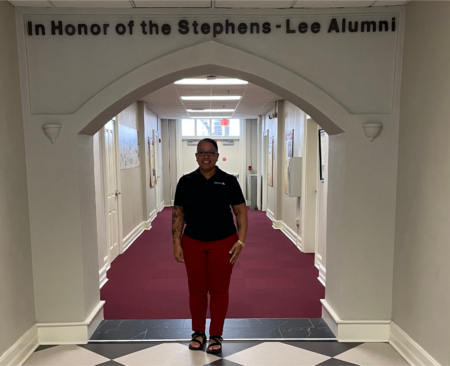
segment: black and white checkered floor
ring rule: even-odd
[[[187,342],[149,342],[127,343],[100,343],[81,345],[40,346],[23,365],[28,366],[132,366],[172,366],[176,365],[197,366],[265,366],[332,365],[391,366],[409,365],[406,361],[400,356],[389,343],[341,343],[334,341],[225,341],[222,355],[210,355],[203,351],[189,351]]]

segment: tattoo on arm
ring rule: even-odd
[[[174,206],[172,214],[172,229],[173,243],[175,244],[176,240],[182,239],[181,238],[184,225],[184,209],[180,206]]]
[[[241,231],[242,227],[241,223],[238,221],[237,222],[237,226],[238,232]]]

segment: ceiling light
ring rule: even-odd
[[[228,119],[232,117],[233,116],[191,116],[190,119]]]
[[[241,96],[181,96],[181,100],[200,101],[204,100],[207,101],[228,100],[240,100],[241,98]]]
[[[227,79],[221,78],[223,79],[212,79],[208,80],[208,79],[193,78],[189,78],[187,79],[183,79],[175,82],[175,84],[184,85],[244,85],[248,84],[248,82],[243,80],[237,79],[230,79],[232,78]]]
[[[204,112],[212,113],[229,112],[234,112],[235,109],[187,109],[187,112],[203,113]]]

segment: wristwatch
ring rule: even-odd
[[[240,240],[238,240],[238,244],[239,242],[243,248],[245,246],[245,242],[243,242]]]

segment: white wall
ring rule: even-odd
[[[141,169],[142,164],[145,164],[145,160],[140,155],[140,162],[141,166],[129,169],[121,169],[120,172],[122,200],[122,212],[123,234],[124,238],[132,232],[137,226],[141,225],[144,220],[143,215],[143,209],[144,201],[142,192]],[[134,103],[118,114],[118,123],[125,126],[132,128],[139,131],[138,108],[138,103]],[[119,145],[120,143],[120,136],[119,138]]]
[[[450,95],[450,55],[449,51],[450,33],[448,22],[450,15],[450,2],[426,2],[412,2],[407,5],[403,75],[401,101],[398,182],[396,224],[393,303],[393,321],[418,343],[442,365],[450,365],[450,334],[447,326],[450,322],[450,241],[450,173],[449,124],[450,106],[448,102]]]
[[[241,122],[246,124],[246,160],[245,169],[247,174],[258,174],[257,155],[258,151],[258,147],[257,142],[258,142],[257,131],[257,119],[246,119],[244,123],[244,120]],[[248,166],[252,166],[251,172],[248,170]]]
[[[145,139],[145,164],[146,174],[147,204],[147,220],[156,215],[158,211],[157,208],[164,196],[162,191],[164,183],[162,171],[157,172],[157,175],[162,177],[156,181],[158,182],[156,186],[150,187],[150,182],[149,159],[150,156],[148,148],[148,137],[153,138],[153,129],[161,136],[160,118],[156,115],[147,108],[144,103],[140,102],[138,103],[142,103],[144,111],[144,119],[145,131],[144,135]],[[161,158],[161,145],[159,142],[155,142],[155,150],[159,148],[160,152],[157,157]],[[160,202],[157,202],[157,189],[159,192]],[[160,163],[161,168],[162,163]]]
[[[17,50],[15,31],[15,16],[14,9],[8,2],[0,2],[0,130],[0,188],[0,258],[0,322],[1,326],[0,337],[0,357],[7,350],[27,331],[35,324],[35,307],[33,289],[32,266],[28,204],[27,180],[21,104]]]
[[[287,169],[287,144],[285,140],[286,133],[294,129],[293,154],[294,157],[302,157],[304,149],[304,126],[306,122],[306,113],[288,101],[282,100],[278,102],[277,118],[271,119],[268,118],[269,114],[273,113],[275,109],[271,110],[263,116],[263,130],[269,130],[269,136],[275,136],[275,145],[274,150],[275,154],[274,163],[274,187],[267,186],[269,197],[268,201],[269,217],[273,212],[275,220],[282,221],[284,229],[296,243],[301,247],[301,239],[302,235],[301,230],[302,225],[297,226],[295,223],[296,218],[302,219],[301,199],[296,197],[290,197],[285,194],[285,177]]]
[[[277,158],[278,154],[276,153],[278,144],[278,122],[277,118],[269,119],[268,115],[274,113],[275,109],[273,109],[262,116],[262,129],[264,134],[268,134],[269,138],[274,137],[273,155],[273,186],[263,187],[263,192],[265,187],[267,191],[267,208],[268,216],[274,218],[275,213],[276,209],[276,198],[277,176]]]
[[[294,197],[290,197],[285,194],[285,178],[287,170],[287,163],[286,159],[287,155],[287,144],[285,140],[285,134],[294,129],[293,154],[294,157],[303,157],[304,145],[305,141],[304,126],[306,122],[306,114],[301,110],[288,101],[282,101],[279,106],[278,123],[282,123],[282,135],[279,136],[279,141],[282,145],[282,154],[279,158],[282,166],[282,176],[280,182],[281,196],[280,218],[290,230],[294,232],[302,239],[302,225],[297,227],[295,224],[295,218],[301,218],[302,214],[301,209],[301,202],[300,198]]]
[[[162,154],[163,174],[163,193],[165,204],[166,206],[170,206],[174,198],[177,181],[177,168],[176,159],[177,155],[176,150],[177,145],[176,140],[177,136],[176,132],[177,120],[171,119],[162,119],[161,122]]]

